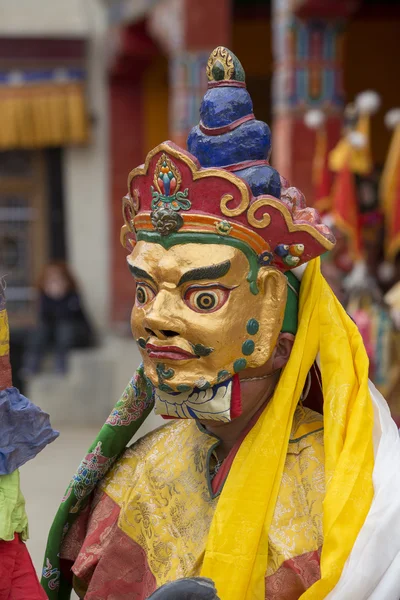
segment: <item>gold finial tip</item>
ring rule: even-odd
[[[245,73],[240,62],[234,54],[228,49],[222,46],[219,46],[214,49],[209,58],[206,69],[208,80],[217,82],[220,81],[238,81],[245,82]]]

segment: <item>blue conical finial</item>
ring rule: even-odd
[[[195,155],[203,167],[222,167],[227,168],[247,181],[254,196],[269,194],[280,198],[280,176],[268,163],[271,147],[271,133],[267,124],[254,118],[252,101],[245,84],[245,73],[241,64],[235,55],[225,47],[218,47],[211,54],[207,65],[208,89],[203,99],[200,110],[200,123],[191,130],[188,139],[188,150]]]

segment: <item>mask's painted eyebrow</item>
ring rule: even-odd
[[[208,280],[217,279],[226,275],[230,268],[231,264],[230,260],[225,261],[225,262],[215,265],[206,266],[194,269],[187,272],[183,274],[178,283],[178,287],[179,286],[189,281]]]
[[[150,281],[156,285],[156,283],[154,279],[144,270],[131,264],[128,261],[128,267],[132,275],[137,279],[146,279]]]

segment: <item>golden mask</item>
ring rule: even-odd
[[[256,281],[260,292],[254,297],[247,280],[249,266],[247,258],[240,250],[227,245],[208,245],[192,243],[172,246],[168,251],[160,244],[139,241],[127,261],[136,282],[136,297],[131,320],[132,332],[140,347],[146,374],[156,388],[166,393],[179,392],[183,394],[182,401],[193,388],[204,391],[225,380],[244,369],[263,365],[271,355],[281,328],[286,300],[287,284],[286,277],[275,268],[261,268]]]

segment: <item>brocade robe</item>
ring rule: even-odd
[[[63,570],[72,566],[75,591],[86,600],[144,600],[156,589],[168,581],[200,574],[209,529],[227,473],[218,474],[212,482],[210,478],[210,457],[220,441],[191,420],[178,420],[169,423],[143,437],[124,452],[95,493],[91,503],[74,524],[64,540],[61,552]],[[265,575],[265,597],[269,600],[295,600],[321,576],[319,558],[323,540],[322,529],[322,506],[325,490],[323,431],[322,416],[300,405],[296,410],[283,474],[270,532],[268,564]],[[234,448],[225,462],[230,465],[238,448]]]

